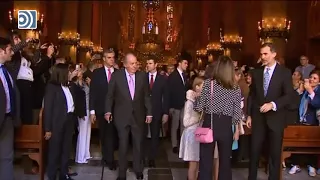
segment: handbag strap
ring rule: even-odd
[[[211,100],[213,100],[213,87],[214,85],[213,80],[211,80]],[[213,130],[213,113],[211,113],[211,130]]]

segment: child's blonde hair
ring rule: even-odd
[[[196,86],[200,86],[204,81],[204,77],[196,77],[193,82],[192,87],[193,90],[196,90]]]

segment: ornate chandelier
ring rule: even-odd
[[[267,39],[277,38],[281,38],[285,40],[286,41],[288,41],[290,35],[291,21],[289,21],[285,18],[266,18],[261,21],[258,22],[258,36],[260,41],[263,41]]]
[[[78,46],[80,42],[80,34],[75,32],[71,33],[73,32],[65,33],[67,32],[61,32],[63,33],[58,33],[58,41],[60,45],[67,45]]]
[[[143,1],[143,5],[146,10],[146,18],[143,24],[142,29],[142,39],[140,39],[134,47],[141,59],[146,59],[151,56],[155,57],[159,60],[163,60],[162,53],[164,49],[164,44],[158,39],[159,31],[158,23],[154,17],[154,11],[158,10],[160,6],[160,2],[157,0],[154,1]]]

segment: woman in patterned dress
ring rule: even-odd
[[[195,99],[201,92],[204,79],[203,77],[196,77],[193,82],[192,86],[192,90],[187,91],[186,96],[187,101],[186,101],[184,109],[184,113],[183,122],[185,128],[182,134],[180,144],[179,158],[181,158],[185,161],[189,162],[188,176],[188,180],[196,180],[197,178],[198,167],[199,155],[199,142],[196,141],[194,133],[197,127],[198,127],[199,121],[200,116],[199,113],[194,111],[193,108],[193,104],[195,100]]]

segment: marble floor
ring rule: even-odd
[[[187,164],[180,160],[176,154],[172,153],[169,141],[163,141],[159,150],[159,157],[156,161],[157,168],[144,170],[144,180],[187,180]],[[100,163],[101,155],[99,152],[99,148],[96,144],[92,144],[91,151],[93,158],[89,163],[90,164],[82,165],[72,163],[72,167],[78,174],[78,176],[72,177],[76,180],[100,180],[102,172],[102,167]],[[286,172],[284,172],[283,180],[309,180],[320,179],[320,175],[313,177],[309,177],[305,169],[303,171],[295,175],[290,175]],[[233,180],[246,180],[248,172],[247,168],[243,168],[247,165],[233,165],[235,166],[232,170],[233,176]],[[25,175],[20,163],[16,163],[15,168],[15,180],[37,180],[40,178],[35,175]],[[111,171],[106,167],[104,170],[104,180],[116,180],[117,176],[117,171]],[[267,175],[260,168],[258,178],[260,180],[267,180]],[[129,169],[127,173],[127,180],[135,180],[135,175]],[[132,156],[130,152],[127,159],[132,160]],[[131,164],[129,161],[129,166]]]

